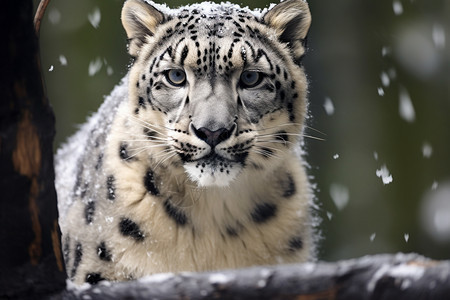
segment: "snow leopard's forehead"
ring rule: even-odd
[[[181,66],[191,67],[195,70],[196,75],[211,74],[215,76],[221,74],[227,74],[235,69],[242,69],[247,62],[253,64],[264,57],[261,61],[265,63],[266,71],[272,71],[277,60],[284,61],[286,56],[280,53],[270,59],[269,58],[279,46],[273,29],[266,26],[261,17],[261,11],[242,8],[237,5],[229,3],[215,4],[210,1],[174,9],[169,9],[160,5],[154,6],[165,15],[165,19],[156,29],[150,43],[144,46],[143,54],[140,58],[141,63],[150,64],[156,57],[156,63],[165,56],[170,56],[174,62]]]

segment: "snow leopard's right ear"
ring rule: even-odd
[[[146,41],[147,37],[155,35],[154,34],[156,27],[164,22],[165,18],[164,14],[148,3],[143,0],[127,0],[123,7],[121,17],[123,26],[127,35],[129,43],[129,54],[134,57],[137,57],[142,46]]]

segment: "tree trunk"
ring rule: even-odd
[[[53,159],[54,115],[44,92],[43,81],[40,70],[40,64],[38,40],[33,27],[33,5],[32,0],[3,1],[0,11],[0,35],[2,39],[0,47],[0,207],[0,298],[34,298],[60,291],[65,287],[65,273],[61,250],[54,180]]]

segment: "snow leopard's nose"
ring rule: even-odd
[[[235,124],[233,124],[233,126],[229,129],[225,128],[221,128],[217,130],[213,131],[212,131],[205,127],[200,127],[202,128],[196,129],[192,124],[192,128],[195,135],[200,139],[204,141],[213,148],[220,143],[228,139],[231,135],[233,130],[234,130]]]

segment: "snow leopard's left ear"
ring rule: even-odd
[[[279,40],[284,43],[287,43],[292,52],[295,60],[299,63],[305,52],[307,35],[311,22],[311,14],[307,2],[303,0],[286,0],[276,5],[266,13],[263,17],[264,22],[270,27],[274,28],[276,30]]]
[[[157,26],[163,23],[165,19],[165,15],[150,4],[143,0],[127,0],[123,7],[121,17],[123,26],[127,34],[129,45],[129,54],[134,57],[137,56],[141,47],[145,43],[148,36],[153,36]]]

